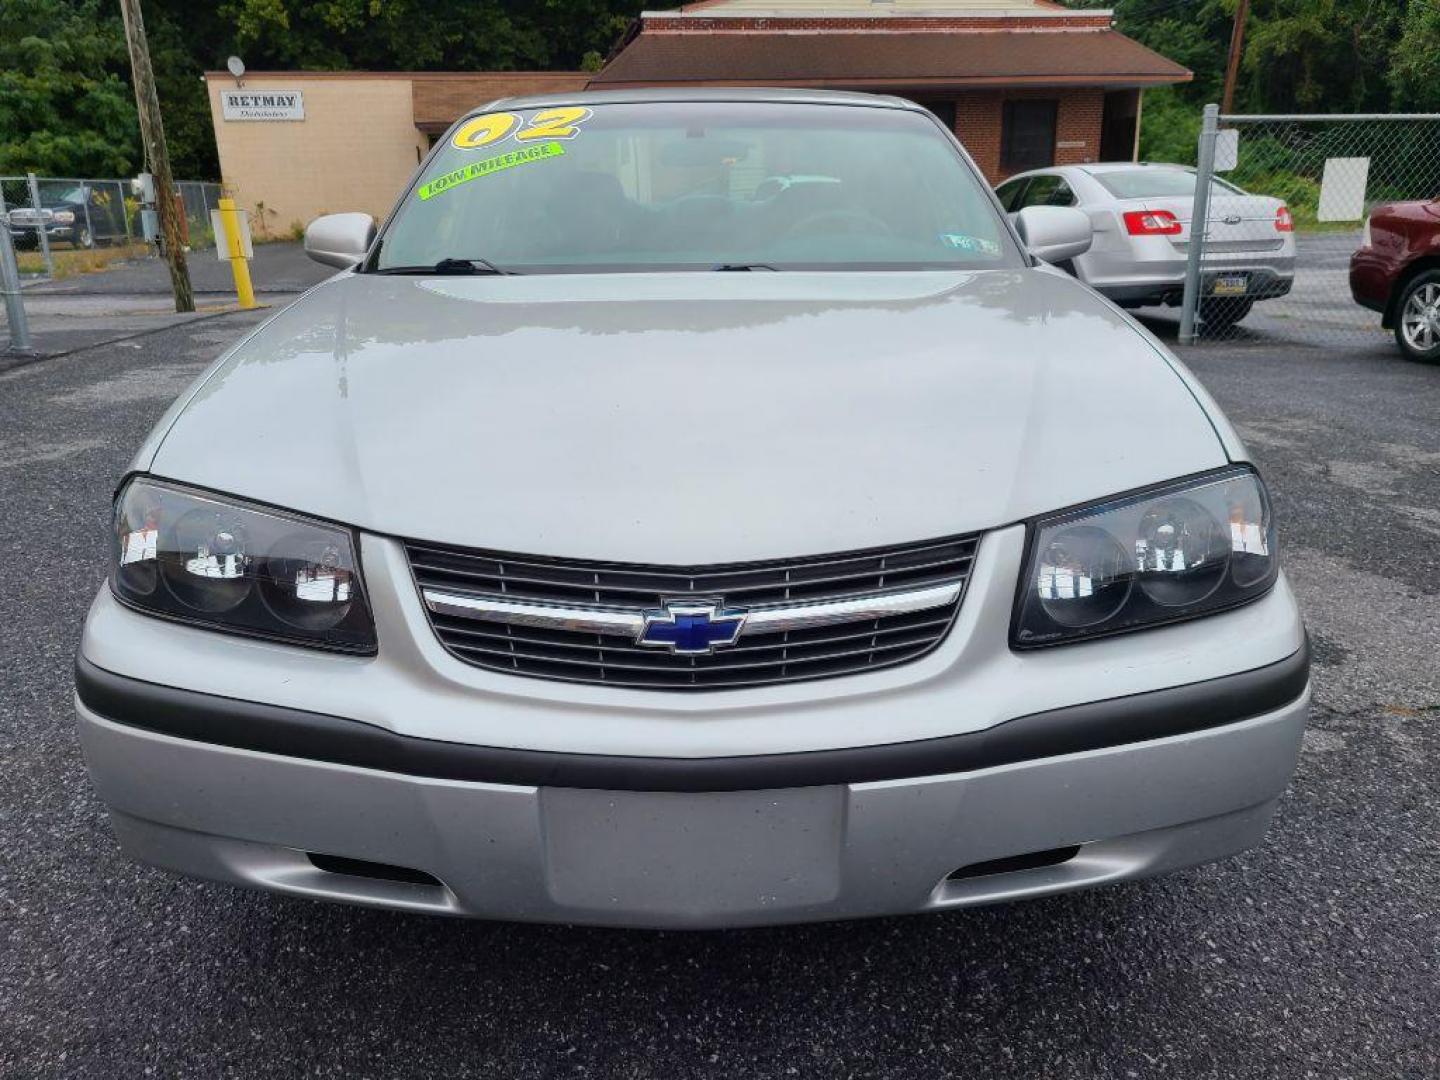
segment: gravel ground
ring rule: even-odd
[[[1415,1080],[1440,1076],[1436,1018],[1440,1013],[1440,786],[1432,764],[1440,758],[1440,371],[1407,364],[1392,352],[1208,346],[1185,355],[1260,455],[1275,495],[1288,565],[1317,644],[1317,705],[1297,777],[1262,848],[1227,862],[1156,880],[1023,904],[924,917],[729,933],[651,933],[458,922],[329,906],[175,879],[122,858],[84,774],[69,710],[70,665],[84,610],[101,578],[108,495],[147,427],[209,357],[257,318],[233,314],[0,374],[0,657],[0,1046],[0,1077],[758,1077],[1379,1077]]]

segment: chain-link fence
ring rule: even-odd
[[[65,259],[64,253],[132,245],[144,242],[140,200],[129,180],[110,179],[49,178],[30,175],[0,177],[0,224],[8,228],[21,263],[22,274],[53,276],[56,258]],[[182,239],[191,248],[214,247],[209,213],[219,204],[220,184],[184,181],[177,183],[177,203],[182,209]]]
[[[1222,116],[1209,105],[1201,135],[1199,174],[1192,213],[1181,214],[1186,233],[1173,238],[1188,259],[1181,341],[1222,339],[1353,345],[1382,341],[1394,320],[1390,290],[1366,282],[1363,269],[1357,271],[1352,291],[1352,256],[1361,268],[1372,250],[1368,224],[1372,211],[1383,204],[1426,202],[1440,197],[1440,115]],[[1204,231],[1190,228],[1193,219],[1208,222]],[[1390,287],[1404,289],[1404,273]]]

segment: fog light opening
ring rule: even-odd
[[[411,868],[338,856],[307,852],[306,856],[313,866],[329,873],[401,883],[443,888],[443,883],[430,874]]]
[[[945,880],[955,881],[1049,867],[1064,863],[1075,857],[1081,849],[1080,844],[1012,856],[970,864],[953,871]]]

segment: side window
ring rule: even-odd
[[[1002,116],[1001,165],[1006,171],[1017,172],[1052,166],[1054,162],[1058,102],[1054,100],[1013,100],[1004,102]]]
[[[1068,206],[1074,205],[1075,199],[1072,190],[1062,177],[1052,174],[1046,174],[1032,178],[1017,209],[1035,205]]]
[[[996,189],[996,195],[1006,212],[1015,212],[1023,205],[1022,198],[1028,178],[1006,181]]]

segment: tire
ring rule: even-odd
[[[1228,329],[1246,318],[1253,308],[1254,300],[1246,298],[1203,299],[1200,308],[1200,316],[1207,331]]]
[[[91,232],[88,228],[82,227],[77,236],[73,246],[80,249],[91,249],[95,247],[95,240]]]
[[[1410,360],[1427,363],[1440,363],[1440,270],[1427,270],[1407,282],[1397,302],[1394,331],[1395,337],[1402,353]]]

